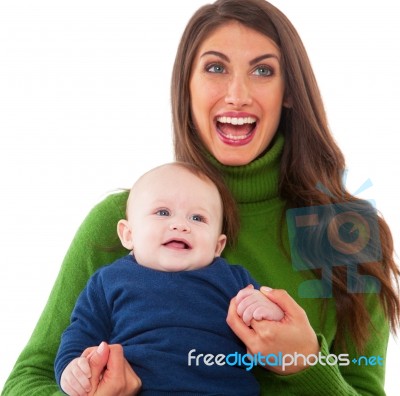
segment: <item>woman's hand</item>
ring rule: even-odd
[[[284,311],[284,316],[282,320],[278,321],[271,321],[263,320],[261,321],[251,320],[251,328],[247,326],[237,312],[236,298],[232,299],[228,311],[227,322],[233,331],[242,341],[246,346],[249,353],[253,355],[259,353],[264,356],[271,354],[277,355],[280,353],[283,355],[287,354],[294,355],[295,353],[307,356],[313,354],[318,355],[319,349],[319,345],[316,335],[309,322],[305,312],[289,295],[285,290],[272,290],[262,287],[261,292],[267,296],[269,300],[277,304]],[[297,365],[286,366],[283,371],[282,366],[265,366],[271,371],[283,375],[292,374],[304,370],[307,366],[300,357]]]
[[[91,390],[87,396],[132,396],[138,394],[142,384],[140,379],[133,370],[130,365],[124,357],[122,346],[118,344],[109,345],[103,341],[98,347],[94,347],[88,348],[83,352],[82,356],[87,358],[89,362],[91,370]]]

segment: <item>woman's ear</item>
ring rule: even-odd
[[[215,257],[219,257],[220,256],[222,252],[225,247],[227,239],[226,235],[222,234],[221,234],[218,239],[215,251]]]
[[[123,219],[118,222],[117,227],[117,232],[122,244],[126,249],[131,250],[133,249],[133,236],[132,231],[127,220]]]
[[[287,108],[289,109],[293,107],[293,100],[291,95],[287,95],[284,97],[283,104],[282,102],[283,107]]]

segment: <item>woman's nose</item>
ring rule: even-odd
[[[171,231],[176,231],[181,232],[190,233],[191,231],[190,227],[186,224],[182,223],[172,223],[169,228],[170,228]]]
[[[225,99],[225,103],[232,105],[236,107],[241,107],[247,105],[251,105],[252,101],[250,89],[248,82],[245,77],[238,76],[234,76],[229,80]]]

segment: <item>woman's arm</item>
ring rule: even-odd
[[[112,262],[117,258],[122,256],[128,252],[121,247],[116,231],[117,221],[125,216],[125,208],[128,192],[110,195],[92,209],[78,230],[67,253],[47,303],[28,343],[20,355],[4,387],[2,396],[20,396],[36,394],[45,395],[52,395],[61,394],[58,390],[54,375],[54,361],[62,333],[69,323],[72,310],[79,295],[89,278],[99,267]]]
[[[303,316],[307,317],[302,309],[288,294],[281,290],[268,291],[268,297],[282,308],[289,318],[280,322],[269,322],[265,321],[252,323],[253,329],[248,328],[237,314],[234,300],[232,300],[227,320],[232,329],[246,345],[252,354],[260,351],[264,356],[271,354],[287,354],[302,353],[307,356],[309,354],[321,354],[323,363],[330,354],[338,355],[345,354],[337,364],[318,364],[307,367],[295,366],[288,366],[283,373],[281,367],[271,367],[262,378],[262,394],[270,392],[282,395],[300,394],[329,396],[384,395],[384,364],[389,332],[388,323],[379,304],[377,295],[370,295],[366,298],[368,309],[371,314],[371,336],[362,354],[367,360],[360,358],[351,342],[346,351],[334,347],[330,348],[322,334],[317,334],[319,352],[306,351],[314,342],[313,330]]]

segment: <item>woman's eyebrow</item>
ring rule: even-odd
[[[249,63],[251,66],[265,59],[274,58],[279,62],[280,60],[278,55],[272,53],[268,53],[257,57],[249,62]]]
[[[251,66],[265,59],[271,58],[275,58],[279,63],[280,60],[278,55],[272,53],[268,53],[257,57],[250,61],[249,64]],[[222,53],[218,51],[211,50],[205,52],[200,56],[203,57],[207,55],[213,55],[219,57],[229,63],[230,61],[229,57]]]
[[[217,56],[221,58],[227,62],[230,62],[229,58],[224,54],[220,52],[211,50],[212,51],[207,51],[200,56],[202,57],[208,55],[213,55]]]

